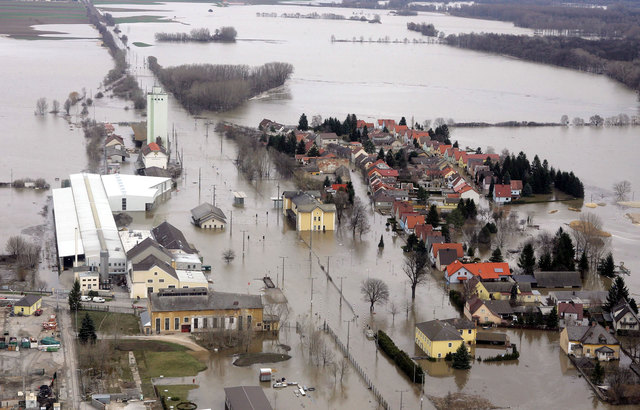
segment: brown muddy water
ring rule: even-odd
[[[144,89],[156,82],[142,64],[145,55],[156,55],[162,65],[204,62],[260,64],[276,60],[292,62],[297,72],[281,90],[250,101],[232,112],[205,116],[255,126],[263,117],[294,124],[301,112],[342,118],[350,111],[362,118],[413,116],[420,121],[441,116],[463,121],[558,120],[563,113],[572,116],[638,114],[638,104],[632,92],[603,77],[437,45],[329,43],[330,36],[417,37],[404,29],[407,21],[433,22],[448,33],[474,31],[522,32],[509,24],[431,15],[411,18],[384,16],[382,26],[341,21],[256,18],[256,12],[312,11],[316,9],[269,6],[216,8],[214,13],[206,14],[207,4],[166,4],[149,6],[189,24],[121,24],[131,43],[140,40],[154,45],[145,49],[132,46],[128,56]],[[309,253],[310,235],[297,233],[272,206],[269,198],[294,186],[289,182],[274,179],[249,183],[235,168],[236,145],[210,131],[207,139],[204,120],[189,116],[170,96],[169,115],[184,151],[185,172],[171,198],[149,215],[136,214],[131,228],[146,229],[166,220],[183,230],[213,269],[211,276],[216,290],[257,293],[263,286],[261,278],[267,274],[282,286],[282,260],[284,256],[284,292],[292,308],[288,323],[329,324],[354,357],[393,408],[399,408],[401,389],[404,408],[420,409],[422,393],[363,335],[367,325],[385,330],[410,355],[420,355],[412,340],[415,322],[459,315],[449,303],[442,279],[434,275],[417,291],[416,304],[404,310],[410,291],[402,270],[402,240],[384,229],[385,218],[370,211],[371,232],[356,239],[347,230],[314,234],[311,258]],[[6,131],[0,139],[0,182],[15,177],[45,177],[50,183],[87,167],[82,133],[61,118],[33,116],[36,99],[43,96],[63,101],[69,92],[84,87],[94,92],[113,62],[97,40],[23,41],[0,38],[1,73],[0,120]],[[626,280],[632,293],[640,293],[639,230],[623,216],[626,211],[611,204],[611,182],[625,178],[640,188],[639,171],[634,149],[612,149],[617,146],[637,147],[637,129],[552,128],[538,129],[455,129],[452,136],[465,145],[524,150],[531,158],[537,152],[561,169],[573,169],[585,183],[587,194],[609,204],[591,211],[602,217],[605,229],[613,234],[613,253],[636,273]],[[443,363],[424,363],[429,374],[424,387],[425,394],[443,396],[452,391],[479,394],[499,406],[521,408],[559,407],[572,408],[603,408],[561,354],[555,332],[508,331],[511,340],[517,343],[522,356],[516,364],[476,363],[469,372],[452,371]],[[369,407],[374,399],[353,370],[342,386],[334,387],[332,377],[325,369],[309,365],[294,329],[283,331],[279,342],[292,345],[292,360],[272,365],[288,378],[316,387],[315,401],[297,402],[293,393],[268,391],[267,396],[285,408],[301,405],[319,408]],[[257,365],[241,368],[231,366],[232,357],[211,353],[209,369],[197,376],[200,387],[189,396],[203,406],[220,407],[222,385],[257,384]],[[38,214],[51,193],[1,190],[0,232],[3,238],[46,221]],[[235,44],[155,44],[152,34],[158,31],[184,31],[203,26],[213,29],[223,25],[235,25],[240,37],[274,41],[239,41]],[[213,184],[216,188],[216,202],[234,223],[226,232],[203,232],[191,225],[189,210],[210,197]],[[384,279],[391,287],[391,300],[402,308],[395,318],[381,305],[371,315],[359,292],[360,282],[369,277]],[[559,203],[514,207],[522,216],[533,212],[536,224],[551,232],[579,215]],[[95,118],[111,122],[141,120],[140,114],[124,108],[129,102],[106,98],[96,102]],[[232,191],[245,191],[248,196],[244,209],[232,207]],[[222,263],[222,251],[232,248],[237,258],[230,264]],[[359,178],[353,175],[357,193],[364,198],[365,189]],[[42,278],[52,287],[57,286],[55,275]],[[386,246],[381,253],[376,246],[382,234]],[[278,351],[267,342],[256,349]],[[340,303],[341,278],[346,301]],[[203,175],[200,190],[197,183],[199,169]],[[343,15],[351,11],[339,9],[332,11]],[[493,352],[477,351],[483,358]]]

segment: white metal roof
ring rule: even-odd
[[[125,252],[127,252],[141,242],[147,238],[151,237],[151,232],[148,230],[124,230],[119,232],[120,238]]]
[[[66,257],[75,255],[76,249],[76,228],[78,228],[78,222],[72,189],[66,188],[53,189],[53,202],[55,213],[55,221],[56,235],[59,257]],[[78,232],[77,245],[77,251],[79,255],[84,253],[80,232]]]
[[[104,187],[107,197],[120,197],[133,196],[154,198],[163,192],[159,186],[164,183],[170,181],[170,178],[143,176],[123,174],[110,174],[101,176]],[[170,188],[170,184],[167,186]]]
[[[176,270],[176,273],[181,284],[191,283],[206,284],[207,280],[205,276],[201,271],[185,270]]]
[[[76,209],[78,222],[85,252],[86,259],[94,258],[99,259],[101,249],[109,250],[109,258],[125,259],[125,255],[102,181],[99,174],[71,174],[70,178]]]

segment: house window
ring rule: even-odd
[[[158,274],[158,272],[154,272],[154,275],[157,276]]]
[[[194,318],[193,325],[194,329],[198,329],[199,322],[198,318]]]
[[[161,283],[164,283],[164,279],[159,279],[160,284]]]
[[[179,330],[180,321],[178,317],[174,318],[174,330]]]
[[[232,317],[229,317],[229,324],[232,325],[234,324],[234,317],[230,316]]]
[[[252,317],[253,316],[249,315],[247,317],[247,329],[250,329],[251,327]]]
[[[153,292],[153,287],[148,287],[147,290],[148,294],[152,294]]]
[[[169,330],[170,324],[170,320],[169,318],[165,318],[165,330]]]
[[[160,318],[156,318],[155,322],[156,326],[155,325],[156,329],[156,332],[159,333],[160,333],[161,330],[160,325],[161,327],[161,322]]]
[[[448,347],[452,347],[452,343],[448,343]]]
[[[218,326],[218,319],[219,318],[215,317],[213,318],[212,319],[212,328],[217,328]]]
[[[440,354],[439,352],[437,357],[440,358],[441,358],[441,352]]]
[[[241,330],[243,326],[243,316],[239,316],[238,319],[238,329],[240,329]]]
[[[189,318],[188,317],[184,317],[184,323],[189,323]]]
[[[124,212],[127,208],[127,200],[126,198],[122,198],[122,209]]]
[[[148,279],[147,282],[149,283],[153,283],[153,279]]]
[[[208,322],[207,318],[206,317],[202,319],[202,328],[206,329],[208,324],[207,322]]]
[[[472,330],[468,330],[468,334],[472,334]]]

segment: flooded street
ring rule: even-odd
[[[219,7],[207,14],[207,4],[170,3],[143,6],[191,25],[150,23],[119,25],[131,43],[138,41],[154,45],[146,48],[132,46],[128,56],[143,90],[157,82],[143,66],[145,56],[155,55],[163,66],[194,63],[262,64],[273,60],[293,63],[295,75],[280,90],[252,100],[232,112],[192,117],[169,95],[169,123],[174,127],[184,154],[184,173],[171,197],[151,214],[133,214],[132,229],[148,229],[166,220],[180,229],[213,269],[211,276],[215,290],[260,293],[265,275],[282,287],[291,307],[287,328],[280,333],[280,342],[292,346],[292,360],[271,365],[282,376],[316,387],[315,399],[304,403],[309,408],[375,408],[374,397],[354,370],[338,388],[327,370],[308,364],[296,323],[316,328],[328,324],[392,407],[399,408],[401,389],[404,409],[433,408],[418,386],[413,386],[364,334],[366,326],[386,331],[399,347],[416,356],[422,355],[413,342],[414,323],[460,315],[450,304],[442,278],[433,275],[417,291],[415,305],[405,308],[411,292],[402,268],[404,241],[385,229],[386,218],[370,211],[371,231],[359,238],[344,227],[332,233],[299,234],[269,199],[295,187],[292,182],[273,178],[251,183],[236,171],[236,144],[205,128],[208,120],[225,120],[255,127],[262,118],[289,124],[297,123],[300,114],[343,117],[354,111],[362,119],[414,117],[416,121],[444,117],[462,121],[558,121],[563,114],[574,116],[638,114],[636,94],[604,77],[437,45],[331,43],[329,38],[421,38],[405,28],[408,21],[431,22],[448,34],[475,31],[529,33],[510,24],[422,14],[417,17],[382,16],[383,25],[374,25],[345,21],[288,19],[256,17],[256,12],[310,12],[318,9],[280,6]],[[0,141],[4,157],[0,164],[0,182],[19,177],[43,177],[55,188],[70,174],[87,168],[83,132],[60,117],[32,115],[37,97],[64,99],[69,92],[85,88],[94,94],[113,62],[98,40],[24,41],[0,38],[0,56],[3,60],[3,92],[0,96],[0,118],[6,130]],[[638,128],[551,128],[530,129],[482,128],[453,130],[461,145],[502,148],[547,158],[552,166],[574,171],[585,183],[587,201],[608,203],[591,211],[602,218],[604,229],[612,233],[613,254],[634,272],[626,282],[632,294],[640,296],[640,230],[623,215],[628,211],[611,203],[611,184],[625,178],[640,190],[640,167],[636,159]],[[558,346],[558,333],[508,330],[508,335],[522,353],[517,363],[475,363],[469,372],[451,370],[445,362],[421,363],[428,372],[423,393],[438,396],[460,391],[485,397],[500,407],[531,408],[605,408],[573,369]],[[227,355],[213,353],[205,360],[209,368],[197,376],[199,387],[188,396],[202,406],[222,407],[222,386],[257,383],[257,365],[238,369]],[[45,222],[40,213],[51,192],[0,189],[0,232],[4,238]],[[212,29],[232,24],[239,32],[236,44],[156,44],[153,33],[183,31],[205,26]],[[533,213],[534,223],[551,232],[578,217],[565,203],[514,206],[521,216]],[[190,209],[212,198],[214,185],[216,202],[231,222],[225,232],[202,231],[190,223]],[[387,307],[378,305],[373,315],[360,295],[360,283],[369,277],[385,280],[400,311],[394,318]],[[106,98],[97,101],[90,114],[101,122],[141,121],[141,113],[123,110],[132,103]],[[286,408],[298,405],[291,391],[269,389],[267,396]],[[233,190],[246,192],[245,207],[233,207]],[[351,174],[358,197],[367,195],[359,175]],[[226,265],[221,254],[229,248],[236,252],[235,260]],[[255,350],[278,351],[273,342],[266,341]],[[475,356],[497,355],[494,349],[478,348]],[[40,75],[43,54],[49,62],[47,76]],[[86,27],[68,29],[87,37]],[[351,14],[351,9],[329,9],[338,14]],[[45,278],[50,287],[58,286],[55,277]],[[380,236],[384,237],[385,249],[377,250]],[[133,14],[113,12],[116,17]]]

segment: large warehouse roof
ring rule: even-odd
[[[76,243],[76,228],[78,228],[78,223],[72,189],[68,188],[53,189],[53,204],[55,212],[55,225],[57,242],[59,257],[66,257],[75,255],[77,246],[77,253],[80,255],[85,253],[79,231]]]
[[[129,196],[136,196],[153,198],[164,192],[157,186],[171,180],[170,178],[142,176],[137,175],[117,174],[101,175],[104,188],[108,197]],[[170,184],[167,185],[170,189]]]

